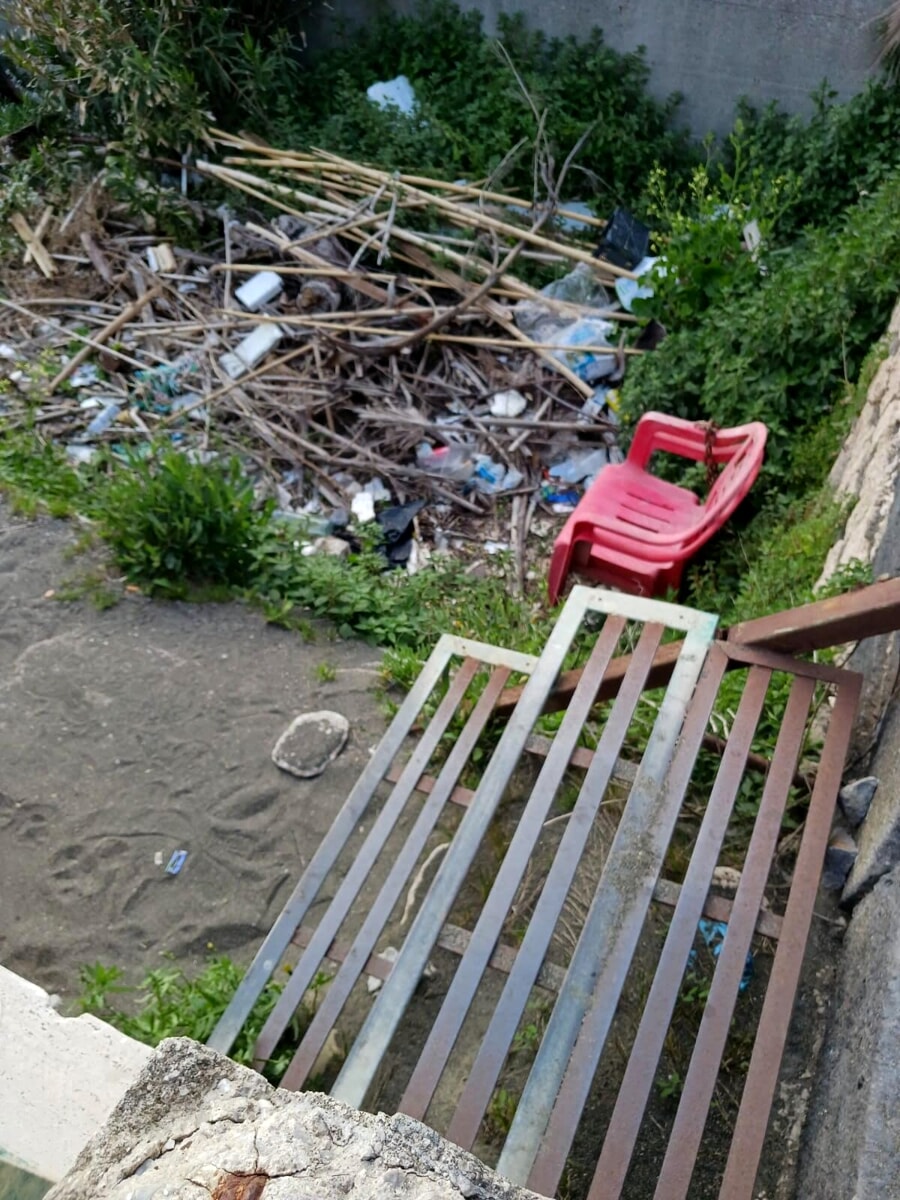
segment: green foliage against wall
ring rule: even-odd
[[[762,419],[770,429],[765,476],[769,487],[785,492],[797,491],[791,479],[794,454],[834,408],[842,382],[855,379],[866,352],[885,327],[900,285],[900,176],[894,176],[850,209],[834,224],[810,232],[794,251],[773,254],[767,262],[768,271],[755,286],[705,310],[694,323],[674,332],[654,354],[644,356],[629,373],[623,391],[623,410],[631,421],[647,410],[660,410],[693,419],[711,419],[725,427]],[[830,462],[819,463],[823,475]]]

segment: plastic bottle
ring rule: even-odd
[[[471,479],[475,469],[475,461],[469,448],[459,443],[435,449],[427,442],[423,442],[416,448],[417,465],[425,472],[451,481],[466,482]]]
[[[113,402],[104,407],[88,425],[85,431],[85,438],[97,437],[105,432],[111,427],[122,411],[120,405]]]

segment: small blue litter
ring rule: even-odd
[[[728,929],[727,923],[721,922],[715,922],[704,919],[700,919],[698,926],[698,930],[715,958],[720,956]],[[742,976],[739,986],[739,991],[743,992],[747,987],[753,974],[754,962],[752,953],[748,951]],[[693,968],[696,964],[696,950],[692,949],[688,958],[688,969]]]
[[[184,865],[188,852],[185,850],[176,850],[172,855],[165,869],[165,872],[172,875],[177,875]]]

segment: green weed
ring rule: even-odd
[[[0,486],[13,510],[30,517],[43,510],[56,517],[71,516],[78,512],[90,511],[93,472],[86,468],[76,469],[70,465],[61,449],[28,430],[2,432],[0,436]]]
[[[713,420],[723,428],[761,419],[769,429],[766,465],[746,512],[759,511],[760,499],[771,493],[790,503],[807,490],[810,467],[795,476],[796,458],[809,457],[808,438],[830,415],[846,384],[858,377],[865,356],[884,328],[896,298],[896,282],[900,266],[900,177],[886,179],[877,192],[848,209],[836,224],[810,232],[797,248],[767,262],[768,272],[759,281],[699,313],[691,324],[672,333],[654,354],[643,356],[629,372],[622,390],[622,413],[632,422],[644,411],[657,410],[692,419]],[[831,463],[826,456],[809,465],[823,474]],[[820,454],[828,438],[816,447]]]
[[[484,1121],[484,1136],[490,1142],[497,1144],[503,1141],[511,1128],[519,1102],[519,1095],[507,1088],[498,1088],[494,1093],[486,1111]]]
[[[243,976],[243,969],[224,955],[210,959],[201,973],[193,980],[175,966],[149,971],[138,987],[125,986],[120,968],[97,963],[82,968],[79,1010],[96,1015],[137,1040],[154,1046],[167,1037],[188,1037],[200,1042],[206,1042],[225,1010]],[[245,1065],[251,1065],[255,1041],[283,989],[283,981],[269,980],[232,1049],[231,1057]],[[312,1013],[302,1007],[294,1017],[282,1043],[269,1061],[264,1073],[276,1084],[287,1067]],[[330,978],[321,972],[313,982],[309,1002],[314,1006],[318,994]]]
[[[662,1100],[676,1100],[680,1098],[684,1085],[684,1080],[680,1072],[675,1069],[664,1075],[658,1076],[655,1082],[656,1091]]]
[[[268,508],[256,509],[252,488],[236,460],[205,465],[193,463],[184,455],[169,450],[154,458],[132,458],[127,468],[114,471],[103,492],[99,527],[125,577],[150,593],[181,598],[193,587],[245,588],[250,584],[254,550],[268,516]]]

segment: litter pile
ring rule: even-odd
[[[32,419],[77,462],[89,461],[102,443],[121,448],[163,437],[202,461],[221,453],[238,453],[277,502],[280,517],[305,522],[312,534],[334,533],[352,512],[361,523],[374,518],[377,505],[409,506],[425,499],[442,509],[445,529],[490,512],[497,494],[514,498],[512,540],[522,544],[539,503],[565,512],[605,463],[617,459],[615,386],[639,345],[626,345],[635,320],[627,310],[646,240],[632,244],[636,223],[602,222],[580,210],[525,205],[522,200],[471,185],[389,173],[323,153],[288,153],[215,131],[214,140],[229,153],[222,163],[197,162],[197,172],[244,193],[244,222],[219,209],[223,233],[201,253],[95,216],[88,191],[61,221],[48,210],[34,229],[19,215],[13,225],[26,248],[23,269],[6,269],[0,307],[0,401],[6,426]],[[538,265],[553,266],[556,282],[538,289],[522,278]],[[581,228],[593,245],[559,230]]]

